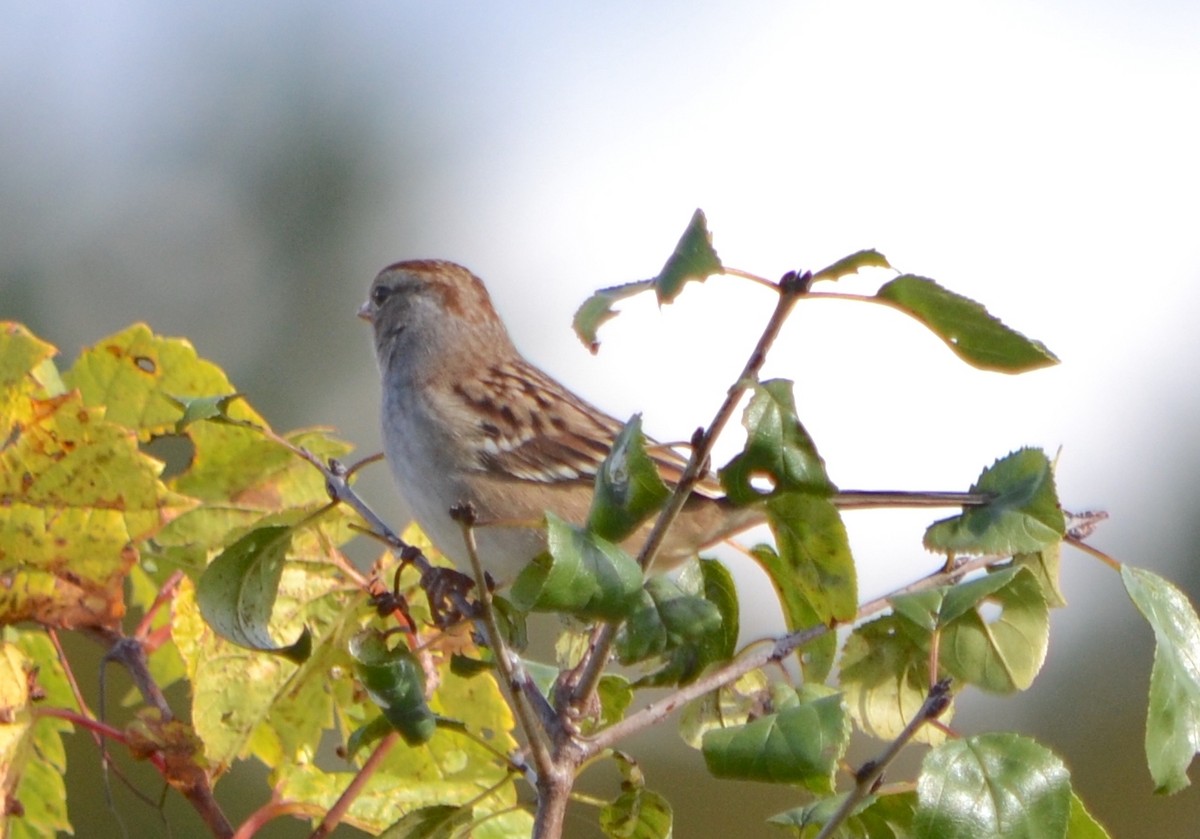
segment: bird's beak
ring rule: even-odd
[[[362,319],[368,322],[372,322],[373,320],[370,305],[370,301],[365,301],[357,311],[357,316]]]

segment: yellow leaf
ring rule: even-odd
[[[21,409],[28,410],[26,397],[32,394],[47,395],[50,387],[57,383],[57,372],[50,376],[47,368],[54,369],[50,360],[56,351],[53,346],[33,336],[26,327],[17,323],[0,321],[0,431],[3,435],[0,439],[0,448],[6,447],[11,441],[11,433],[16,422],[28,418],[17,413]]]
[[[137,430],[142,440],[172,432],[183,411],[178,399],[229,394],[235,390],[217,365],[198,357],[194,348],[188,340],[155,335],[147,325],[139,322],[83,351],[64,379],[69,386],[78,388],[86,404],[107,406],[107,419]],[[231,416],[262,425],[266,422],[240,399],[229,407]]]
[[[37,376],[53,348],[40,342],[36,352],[27,351],[36,339],[9,330],[6,336],[18,335],[18,354],[29,368],[24,376],[17,375],[18,366],[5,359],[5,378],[30,383],[8,391],[0,456],[0,625],[29,619],[54,627],[112,626],[124,615],[123,580],[137,557],[136,542],[147,538],[194,502],[169,490],[157,479],[162,465],[138,451],[136,433],[104,419],[104,409],[85,407],[77,392],[42,398],[45,389]]]

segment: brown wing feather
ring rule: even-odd
[[[456,383],[452,390],[459,403],[455,412],[461,417],[472,417],[479,437],[479,470],[500,478],[512,478],[553,483],[572,482],[591,483],[623,423],[574,396],[559,383],[522,359],[490,366],[484,379]],[[678,482],[688,458],[671,448],[649,440],[648,453],[656,463],[664,480],[671,486]],[[707,478],[697,488],[698,495],[720,497],[720,487]]]

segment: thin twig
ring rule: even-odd
[[[986,493],[978,493],[947,491],[856,490],[843,490],[835,494],[830,500],[838,509],[849,510],[892,508],[966,507],[983,506],[993,500],[993,496]]]
[[[676,487],[639,552],[638,560],[643,569],[650,567],[669,529],[683,508],[697,482],[704,477],[713,445],[732,417],[743,394],[757,381],[768,351],[776,339],[789,313],[801,296],[807,293],[812,274],[797,275],[793,272],[785,276],[775,288],[779,295],[776,307],[737,381],[729,388],[726,398],[718,409],[713,419],[694,441],[692,453]]]
[[[727,275],[749,280],[758,284],[769,288],[776,291],[779,285],[773,281],[753,273],[734,268],[725,267],[722,273]]]
[[[309,803],[293,801],[281,801],[274,797],[272,799],[249,815],[238,827],[232,839],[252,839],[264,825],[277,818],[288,815],[310,818],[321,814],[321,808],[317,805]]]
[[[657,722],[688,702],[734,681],[752,670],[783,660],[795,650],[832,631],[834,627],[818,625],[802,629],[745,651],[741,656],[604,729],[584,741],[584,752],[590,756]],[[949,584],[982,567],[1010,558],[991,556],[972,559],[950,570],[940,570],[895,591],[862,604],[856,614],[855,623],[888,607],[892,598]]]
[[[469,559],[476,581],[479,609],[491,648],[507,692],[526,735],[537,772],[541,774],[550,771],[552,760],[546,740],[547,728],[538,724],[538,720],[516,675],[497,620],[487,578],[480,560],[474,530],[474,510],[468,505],[460,505],[452,509],[451,516],[459,522]]]
[[[133,633],[134,637],[144,642],[151,631],[151,624],[159,609],[173,599],[180,584],[185,576],[181,570],[176,570],[171,574],[160,588],[153,602],[146,610]]]
[[[789,313],[801,296],[807,293],[812,274],[797,275],[793,272],[788,274],[774,287],[779,296],[775,309],[739,377],[729,389],[724,400],[706,429],[698,431],[693,440],[691,455],[679,480],[638,555],[638,561],[643,570],[650,567],[670,527],[681,512],[695,485],[706,473],[712,448],[717,438],[731,419],[745,391],[757,380],[769,349],[777,337]],[[616,624],[605,624],[594,632],[587,652],[578,669],[568,704],[581,708],[594,693],[602,676],[617,633]],[[725,273],[735,273],[730,268]]]
[[[310,835],[310,839],[323,839],[331,834],[370,779],[380,767],[386,757],[399,740],[399,734],[393,730],[381,740],[371,755],[359,770],[335,803],[326,813],[320,824]]]
[[[106,646],[107,650],[102,659],[102,668],[108,661],[116,661],[123,665],[146,702],[158,711],[160,720],[165,723],[176,719],[162,691],[150,672],[144,648],[138,640],[126,637],[111,629],[93,627],[86,630],[86,634]],[[180,790],[206,824],[213,835],[225,839],[233,835],[233,827],[216,801],[208,774],[203,772],[195,772],[189,778],[187,783],[180,785]],[[104,691],[102,686],[100,701],[100,711],[103,718]]]
[[[122,745],[128,745],[128,738],[125,731],[103,722],[89,715],[64,708],[56,707],[39,707],[34,710],[34,718],[50,717],[63,720],[87,730],[98,740],[110,739]],[[147,760],[161,773],[166,774],[166,765],[165,760],[161,753],[150,754]]]
[[[1092,546],[1080,539],[1068,534],[1063,541],[1101,561],[1114,570],[1119,572],[1122,567],[1122,563],[1106,553]]]
[[[855,787],[848,792],[835,813],[825,824],[816,839],[829,839],[864,797],[870,793],[888,765],[896,758],[901,750],[916,734],[922,726],[941,715],[945,710],[950,700],[948,679],[943,679],[933,684],[922,706],[897,737],[889,744],[878,758],[863,765],[857,773]]]

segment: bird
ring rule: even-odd
[[[462,527],[449,512],[457,505],[471,504],[478,525],[474,533],[481,565],[503,586],[546,548],[544,518],[547,511],[578,526],[587,521],[596,475],[624,423],[593,405],[526,359],[517,349],[482,280],[465,267],[446,260],[420,259],[394,263],[377,274],[357,314],[371,324],[382,389],[381,428],[385,455],[400,494],[414,519],[435,547],[461,570],[470,568]],[[763,521],[761,509],[735,506],[725,498],[715,477],[706,475],[697,483],[666,535],[651,570],[656,574],[676,567],[703,550]],[[688,459],[678,451],[650,440],[647,450],[668,486],[678,482]],[[649,534],[651,519],[620,545],[635,556]]]

